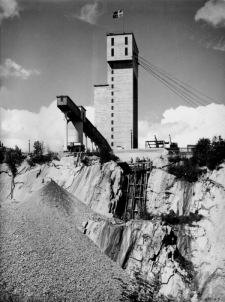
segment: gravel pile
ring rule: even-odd
[[[1,204],[1,229],[0,238],[1,242],[0,265],[0,279],[1,301],[7,301],[7,293],[21,301],[76,301],[76,302],[128,301],[122,294],[123,289],[122,285],[129,283],[129,279],[125,272],[121,269],[98,249],[91,240],[87,237],[77,228],[89,215],[93,215],[93,211],[52,181],[36,192],[26,201],[6,201]]]

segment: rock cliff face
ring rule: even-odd
[[[225,210],[225,164],[218,170],[206,175],[194,184],[182,181],[176,181],[174,176],[169,174],[162,168],[167,163],[163,160],[158,161],[149,178],[148,185],[147,212],[152,215],[153,219],[149,221],[134,220],[124,224],[113,224],[109,222],[91,221],[87,224],[86,233],[109,257],[115,261],[131,275],[140,274],[150,282],[154,278],[158,278],[160,282],[158,290],[158,296],[162,295],[172,298],[176,301],[225,301],[225,258],[224,254],[225,246],[225,224],[224,220]],[[160,218],[161,214],[168,215],[172,210],[177,217],[186,218],[177,223],[167,223]],[[195,221],[195,216],[203,218]]]
[[[94,210],[109,219],[92,219],[83,223],[83,231],[101,250],[128,272],[131,276],[138,275],[144,280],[149,283],[156,279],[159,281],[155,298],[162,296],[178,301],[225,301],[225,258],[224,254],[225,244],[225,164],[218,170],[207,174],[194,184],[182,181],[177,181],[174,176],[166,172],[167,160],[162,158],[156,159],[148,181],[146,209],[151,219],[147,220],[134,220],[124,223],[120,220],[112,217],[109,209],[113,203],[122,203],[122,170],[113,162],[106,163],[101,169],[99,165],[76,167],[71,156],[58,161],[54,161],[47,165],[37,166],[31,169],[26,163],[20,168],[19,173],[15,180],[14,198],[21,200],[40,188],[45,181],[52,179],[61,186]],[[1,168],[1,196],[6,198],[10,191],[10,173],[4,164]],[[180,218],[179,223],[162,219],[161,215],[167,216],[172,211]],[[195,218],[198,214],[201,220]]]
[[[105,163],[102,168],[99,164],[88,166],[83,165],[77,167],[73,157],[63,157],[60,161],[52,161],[51,163],[43,165],[38,165],[32,168],[26,163],[21,166],[15,179],[14,198],[21,200],[29,196],[33,192],[38,190],[42,185],[42,183],[50,179],[54,180],[59,185],[97,212],[109,217],[113,217],[109,211],[110,203],[114,202],[118,203],[122,194],[121,189],[121,181],[122,169],[113,162]],[[11,185],[11,174],[6,165],[4,163],[1,167],[1,186],[0,188],[1,198],[4,199],[9,196]]]

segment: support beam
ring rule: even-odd
[[[64,122],[65,120],[64,125],[64,147],[63,151],[66,151],[64,152],[68,151],[68,121],[67,117],[68,113],[66,112],[63,114],[65,115],[64,118]]]

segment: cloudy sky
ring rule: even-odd
[[[69,95],[77,105],[82,105],[88,108],[88,115],[93,121],[93,84],[106,84],[106,33],[123,31],[123,18],[112,19],[111,13],[123,8],[125,31],[134,33],[141,57],[208,96],[209,105],[193,108],[147,72],[140,65],[139,82],[139,146],[144,147],[144,140],[153,140],[155,135],[160,139],[168,140],[168,135],[181,146],[196,143],[201,136],[211,138],[215,135],[221,135],[225,139],[225,0],[85,0],[0,0],[1,44],[1,63],[0,67],[1,83],[0,93],[1,105],[1,139],[7,146],[18,146],[24,150],[28,148],[28,141],[42,140],[48,143],[52,149],[59,150],[63,144],[63,116],[56,106],[55,97],[62,94]]]

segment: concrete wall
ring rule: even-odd
[[[95,117],[95,121],[94,119],[95,126],[98,130],[105,138],[110,143],[111,126],[110,121],[110,109],[109,111],[110,106],[109,91],[109,86],[104,85],[106,86],[95,86],[94,89],[94,99]]]
[[[107,79],[108,87],[104,86],[96,85],[94,89],[95,122],[95,125],[102,134],[107,140],[112,149],[116,150],[118,146],[125,149],[138,148],[138,82],[137,78],[138,74],[138,66],[133,55],[138,53],[136,43],[132,34],[122,34],[120,35],[111,35],[107,36],[107,56],[108,66]],[[125,56],[125,49],[128,48],[128,54]],[[114,49],[114,56],[111,55],[111,49]],[[126,38],[128,43],[124,43]],[[112,46],[112,38],[114,42]]]
[[[113,69],[113,75],[112,70],[109,66],[108,70],[108,74],[109,92],[110,104],[109,108],[110,112],[110,118],[111,128],[113,128],[113,131],[111,131],[110,140],[110,145],[114,148],[117,148],[119,146],[127,149],[131,148],[131,130],[133,134],[133,72],[132,68],[124,69]],[[113,147],[111,144],[113,142]],[[113,138],[111,137],[113,134]]]
[[[126,59],[132,60],[133,50],[132,35],[116,35],[114,36],[107,36],[107,61],[124,60],[128,60]],[[125,45],[125,38],[126,36],[128,40],[128,43],[129,44]],[[125,55],[125,48],[129,49],[128,50],[128,53],[129,54]],[[111,55],[111,49],[114,49],[114,56]],[[112,39],[114,39],[114,46],[112,45],[111,44]]]

